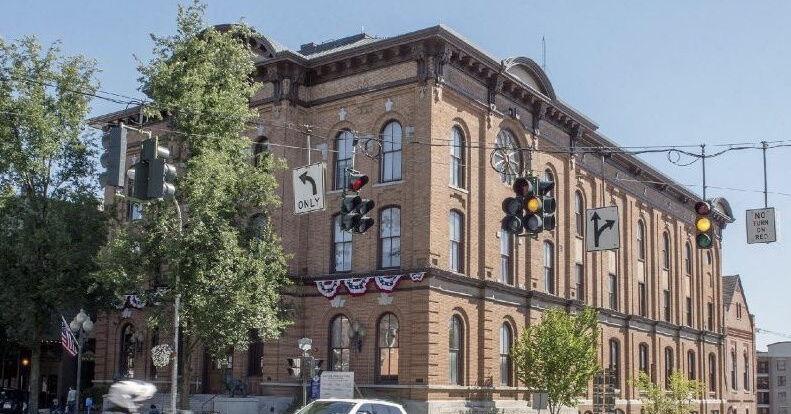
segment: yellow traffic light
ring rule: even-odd
[[[702,232],[708,232],[711,228],[711,221],[708,217],[703,216],[699,217],[698,217],[695,224],[697,231]]]
[[[529,213],[536,213],[540,211],[541,207],[541,200],[538,199],[540,198],[534,197],[530,197],[525,203],[525,207]]]

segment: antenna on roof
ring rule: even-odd
[[[364,25],[361,25],[361,33],[365,33],[365,29]]]
[[[543,34],[541,39],[542,43],[542,65],[541,65],[543,70],[546,71],[546,44],[545,37]]]

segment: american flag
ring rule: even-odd
[[[61,343],[66,352],[68,352],[72,357],[76,356],[78,352],[76,345],[76,340],[68,325],[62,315]]]

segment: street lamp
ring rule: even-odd
[[[68,325],[77,338],[78,353],[77,358],[77,373],[76,396],[76,410],[79,414],[80,402],[81,376],[82,355],[86,340],[94,328],[94,325],[90,318],[82,308],[80,311]]]

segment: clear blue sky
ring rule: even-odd
[[[542,34],[547,38],[547,70],[558,96],[599,123],[601,132],[623,145],[709,144],[791,138],[791,47],[790,2],[684,1],[641,2],[621,1],[574,2],[504,1],[500,2],[414,1],[273,2],[275,1],[209,1],[208,16],[211,23],[233,22],[242,19],[291,49],[311,41],[320,42],[364,31],[386,37],[443,22],[498,58],[524,54],[540,62]],[[0,35],[8,39],[34,33],[48,42],[60,39],[67,54],[81,53],[99,60],[102,89],[138,96],[135,56],[147,60],[152,47],[147,33],[170,34],[173,30],[177,2],[158,0],[128,2],[101,0],[62,1],[4,0],[0,6]],[[762,193],[711,190],[711,194],[723,194],[731,203],[737,219],[725,232],[724,274],[741,274],[758,327],[791,334],[791,292],[788,267],[789,242],[784,238],[791,233],[791,196],[770,195],[770,204],[778,208],[780,241],[772,245],[745,245],[744,209],[763,207]],[[738,152],[709,161],[709,185],[760,190],[762,186],[760,151]],[[769,152],[769,190],[790,193],[791,147]],[[676,167],[659,155],[645,158],[681,183],[699,184],[699,167]],[[94,114],[120,109],[109,103],[94,101]],[[759,334],[759,347],[785,338]]]

